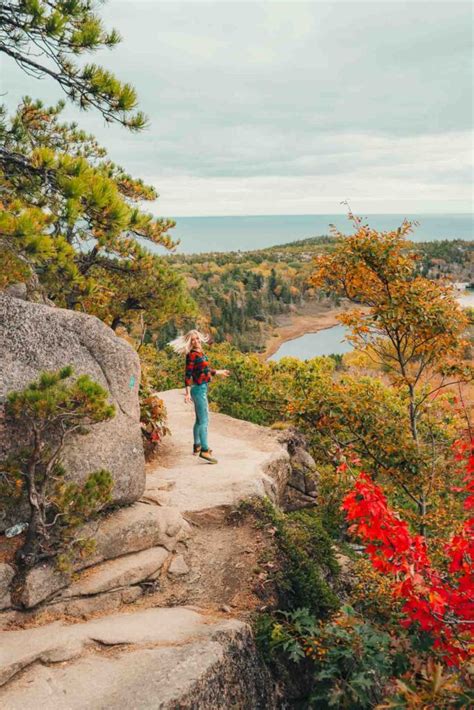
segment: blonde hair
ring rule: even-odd
[[[197,336],[201,342],[207,343],[209,340],[209,336],[204,334],[194,328],[184,335],[180,335],[175,339],[169,342],[168,345],[177,353],[182,355],[187,354],[191,351],[192,344],[192,340],[193,336]]]

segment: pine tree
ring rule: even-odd
[[[0,52],[10,57],[27,73],[39,78],[48,77],[59,84],[69,99],[85,110],[92,108],[98,109],[107,121],[116,121],[132,130],[141,130],[146,124],[145,116],[137,110],[137,95],[131,84],[121,83],[112,73],[93,63],[81,65],[76,61],[76,57],[105,48],[113,48],[122,40],[116,30],[107,31],[95,10],[97,3],[90,0],[3,0],[0,4]]]
[[[71,381],[72,367],[66,367],[57,372],[46,372],[23,390],[9,393],[6,408],[7,423],[22,433],[21,440],[7,460],[2,462],[2,478],[0,488],[0,499],[4,505],[15,504],[26,495],[29,507],[29,519],[25,542],[17,552],[17,560],[21,568],[34,566],[40,560],[56,557],[61,553],[73,554],[78,545],[73,532],[109,501],[113,484],[110,472],[103,470],[92,472],[82,485],[67,480],[60,456],[71,434],[85,434],[90,426],[114,417],[114,407],[108,403],[106,391],[85,374]]]
[[[120,323],[131,329],[143,314],[147,314],[149,326],[157,327],[171,315],[194,311],[183,282],[164,259],[154,253],[155,246],[171,249],[175,246],[168,232],[175,222],[155,218],[140,209],[139,203],[156,199],[156,190],[133,178],[107,158],[106,152],[93,137],[80,130],[76,124],[61,124],[59,118],[65,102],[49,108],[26,97],[9,123],[1,106],[0,115],[0,288],[17,281],[27,281],[35,296],[40,291],[58,305],[83,310],[98,315],[115,328]],[[6,0],[0,4],[0,51],[12,58],[21,69],[38,78],[46,77],[60,84],[68,99],[85,109],[97,109],[108,122],[116,121],[133,131],[141,130],[147,124],[144,115],[138,111],[136,91],[97,64],[78,64],[77,58],[84,54],[115,46],[121,40],[116,30],[107,31],[96,11],[97,3],[90,0]]]
[[[40,284],[47,297],[60,306],[81,309],[98,316],[114,327],[121,323],[132,328],[138,314],[145,314],[149,325],[157,327],[172,315],[194,311],[183,280],[166,260],[150,251],[158,246],[170,251],[175,245],[168,232],[174,225],[174,221],[154,218],[139,207],[140,202],[156,200],[156,191],[128,174],[108,159],[106,152],[93,137],[78,129],[77,125],[59,122],[63,104],[48,108],[27,98],[23,101],[14,117],[8,122],[5,115],[0,123],[0,140],[14,158],[0,175],[3,209],[0,213],[0,239],[1,287],[16,281],[24,281],[31,277]]]

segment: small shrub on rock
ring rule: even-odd
[[[75,534],[80,526],[104,506],[110,499],[113,483],[111,475],[107,470],[92,471],[83,483],[67,480],[66,472],[61,462],[61,455],[65,445],[72,434],[85,434],[90,426],[114,417],[114,407],[107,401],[107,391],[85,374],[72,380],[73,367],[66,367],[56,372],[46,372],[23,390],[9,393],[6,407],[6,421],[23,436],[16,449],[1,466],[0,504],[17,503],[25,497],[28,505],[28,526],[24,543],[17,552],[17,562],[20,568],[28,568],[45,559],[56,558],[64,565],[67,559],[88,551],[93,543],[90,539],[78,539]]]
[[[181,377],[177,381],[173,381],[173,375],[163,370],[163,356],[152,344],[142,344],[138,349],[141,365],[141,380],[139,390],[140,414],[140,421],[143,445],[146,459],[151,459],[164,436],[171,433],[167,425],[167,412],[164,402],[156,392],[179,386],[183,378],[182,374],[183,365],[177,355],[168,347],[171,369],[175,369],[178,364]]]
[[[145,455],[147,459],[152,458],[159,444],[164,436],[170,433],[170,431],[166,424],[167,420],[167,413],[165,405],[162,399],[147,387],[141,384],[140,389],[140,419]]]

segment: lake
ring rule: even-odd
[[[342,324],[313,333],[308,333],[300,337],[284,342],[280,347],[269,359],[277,361],[284,357],[296,357],[303,360],[309,359],[315,357],[333,354],[345,354],[353,349],[352,345],[344,339],[349,330]],[[459,302],[464,306],[469,306],[474,307],[474,290],[461,294],[458,298]]]
[[[268,359],[273,360],[280,360],[281,358],[291,356],[304,360],[319,356],[334,354],[343,354],[352,350],[352,345],[343,339],[349,330],[344,326],[338,325],[313,333],[308,333],[300,337],[284,342],[276,352]]]
[[[243,216],[176,217],[176,227],[169,232],[173,238],[182,240],[176,253],[198,253],[214,251],[253,250],[329,233],[331,223],[345,233],[353,232],[352,225],[344,214],[330,215],[279,215]],[[420,223],[411,238],[416,241],[464,239],[469,240],[474,239],[474,223],[472,214],[449,214],[429,215],[415,214],[407,215],[376,214],[363,216],[370,225],[379,230],[390,230],[399,227],[404,216]],[[156,249],[161,253],[164,249]]]

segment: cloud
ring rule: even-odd
[[[457,213],[465,211],[470,199],[469,191],[458,182],[445,180],[433,183],[420,176],[407,179],[376,169],[361,169],[339,176],[326,175],[253,177],[237,178],[230,177],[162,176],[150,177],[150,181],[157,186],[161,197],[152,209],[157,214],[171,216],[288,214],[328,214],[343,213],[347,210],[340,203],[347,198],[355,212],[370,214],[383,213],[411,215],[429,213]]]
[[[472,204],[468,188],[472,147],[472,66],[470,57],[472,6],[466,2],[163,2],[113,0],[100,9],[108,26],[117,26],[125,41],[112,52],[102,52],[96,59],[136,86],[142,106],[151,119],[151,129],[136,137],[117,127],[105,127],[97,115],[81,113],[79,121],[108,147],[113,158],[133,173],[153,182],[162,195],[162,209],[168,214],[229,214],[295,212],[314,203],[314,192],[338,200],[357,194],[380,205],[403,205],[414,200],[435,210],[457,204],[467,211]],[[60,92],[46,81],[38,83],[4,60],[2,64],[6,101],[12,106],[23,93],[59,98]],[[68,108],[68,115],[75,118],[78,112]]]

